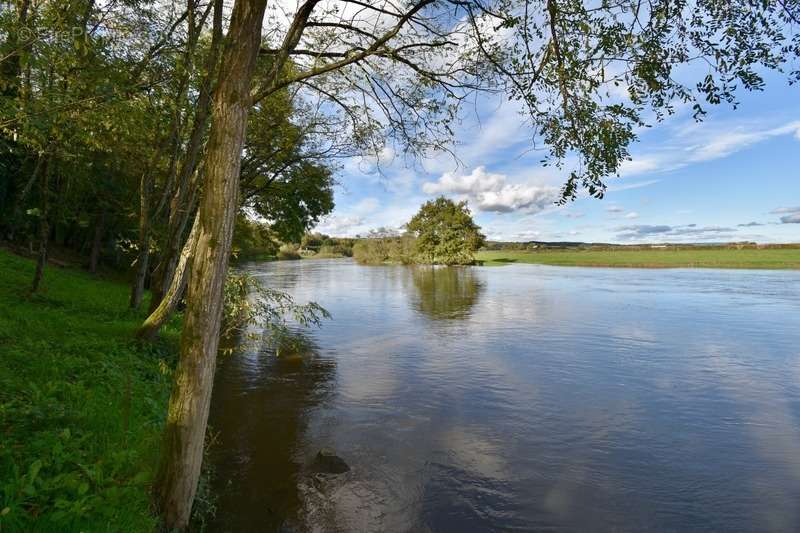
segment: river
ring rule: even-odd
[[[299,302],[315,300],[333,314],[319,329],[306,330],[302,351],[276,356],[258,342],[220,361],[212,403],[211,425],[218,436],[211,455],[218,509],[212,531],[468,532],[473,531],[800,531],[800,271],[598,269],[518,265],[464,268],[366,267],[347,260],[302,260],[248,265],[248,270],[269,286],[287,291]],[[351,467],[339,476],[315,472],[314,458],[321,449],[331,450]]]

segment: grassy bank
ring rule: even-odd
[[[159,441],[170,385],[169,370],[177,333],[174,326],[165,334],[166,340],[157,347],[148,347],[132,342],[132,334],[143,315],[127,309],[128,288],[121,284],[95,279],[81,271],[47,268],[41,294],[27,295],[34,268],[32,261],[0,251],[0,531],[152,531],[156,524],[149,493],[159,447]]]
[[[655,249],[617,250],[599,249],[523,251],[482,251],[476,254],[476,259],[486,265],[492,266],[513,263],[527,263],[566,266],[662,268],[732,268],[755,269],[800,269],[800,249],[756,249],[700,248],[698,249]]]

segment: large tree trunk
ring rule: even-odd
[[[41,169],[41,206],[39,216],[39,248],[36,267],[32,285],[32,293],[38,292],[43,276],[48,256],[48,244],[50,231],[49,220],[49,159],[47,155],[41,155],[40,158],[46,158]]]
[[[267,0],[237,0],[234,7],[213,105],[211,131],[207,149],[203,195],[199,207],[197,237],[188,288],[188,303],[184,318],[180,355],[169,405],[158,485],[160,505],[166,528],[182,529],[187,526],[202,464],[203,448],[216,361],[223,302],[223,292],[238,200],[240,162],[250,101],[250,85],[259,48],[262,22]]]
[[[167,322],[179,303],[182,294],[185,288],[194,251],[199,223],[196,215],[190,235],[181,253],[170,284],[159,304],[151,313],[137,332],[137,338],[150,341],[154,340],[163,324]]]
[[[149,265],[150,247],[150,199],[152,194],[153,184],[151,166],[142,175],[140,186],[140,212],[139,219],[138,252],[135,273],[131,288],[130,307],[134,309],[138,309],[143,298],[147,274]],[[157,157],[155,157],[153,164],[157,163]]]
[[[183,238],[190,215],[195,209],[197,198],[197,180],[191,179],[185,187],[180,187],[173,199],[167,230],[167,240],[164,246],[160,262],[153,277],[152,290],[153,294],[150,307],[150,313],[154,312],[159,305],[172,284],[181,255]]]

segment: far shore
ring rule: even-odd
[[[476,261],[486,266],[498,266],[516,263],[523,263],[564,266],[631,268],[716,268],[739,269],[800,269],[800,247],[794,248],[752,248],[738,249],[734,248],[662,249],[580,249],[562,250],[550,249],[538,251],[516,251],[512,250],[480,251],[476,254]]]

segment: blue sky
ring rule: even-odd
[[[800,88],[788,86],[784,80],[771,79],[765,92],[740,94],[738,110],[724,105],[711,108],[706,120],[697,124],[687,108],[657,125],[640,132],[640,139],[631,149],[633,160],[624,166],[619,177],[608,179],[609,189],[605,199],[581,198],[561,208],[552,202],[564,176],[539,164],[543,152],[530,151],[530,134],[513,104],[486,97],[458,126],[455,150],[461,163],[448,156],[432,158],[410,167],[387,148],[381,162],[382,173],[365,160],[347,160],[338,176],[335,211],[318,225],[317,231],[336,236],[354,236],[378,227],[401,227],[425,201],[438,195],[467,200],[479,225],[491,240],[562,240],[625,243],[650,242],[725,242],[729,241],[800,242]]]

